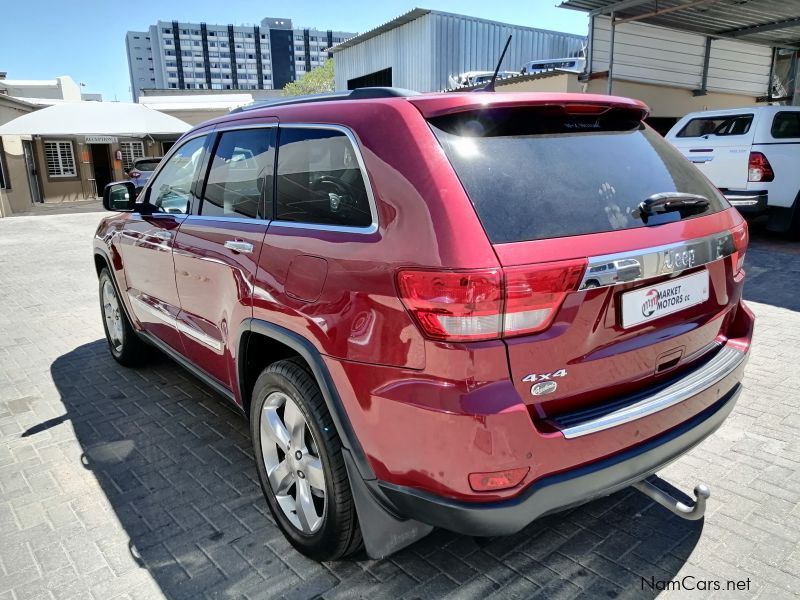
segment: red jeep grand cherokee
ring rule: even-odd
[[[417,94],[396,89],[368,88],[346,93],[282,100],[245,109],[198,126],[177,142],[137,198],[131,182],[111,184],[105,189],[105,208],[121,212],[102,221],[93,244],[104,322],[112,356],[123,365],[133,365],[158,347],[249,415],[258,474],[274,519],[296,549],[316,559],[336,559],[365,546],[370,557],[384,556],[439,527],[474,536],[510,535],[540,516],[638,483],[700,442],[720,425],[737,401],[755,319],[741,299],[748,232],[743,218],[685,158],[642,122],[648,109],[637,101],[596,95],[487,93]]]

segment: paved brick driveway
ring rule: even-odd
[[[490,598],[651,597],[657,593],[642,586],[642,579],[670,580],[690,575],[702,580],[751,580],[741,597],[792,598],[800,589],[800,246],[757,240],[748,254],[748,296],[760,320],[744,392],[732,417],[715,436],[661,474],[688,490],[699,479],[712,486],[709,512],[702,523],[682,522],[635,491],[628,491],[543,520],[508,538],[475,539],[439,532],[385,561],[351,560],[322,565],[304,559],[287,544],[267,514],[255,477],[245,423],[210,391],[163,357],[139,372],[120,368],[109,357],[102,336],[89,241],[99,214],[15,218],[0,221],[0,600],[32,598],[183,598],[222,597],[431,598],[440,596]]]

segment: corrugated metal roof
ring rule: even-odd
[[[564,0],[560,7],[607,15],[614,9],[617,20],[633,18],[645,23],[717,37],[733,38],[742,41],[776,47],[800,47],[800,0]]]
[[[562,35],[573,35],[557,31],[512,24],[475,17],[442,11],[420,8],[414,8],[414,9],[387,22],[373,29],[358,35],[330,48],[330,52],[337,52],[353,46],[391,30],[399,27],[430,13],[447,16],[470,21],[499,25],[515,29],[529,31]]]
[[[374,37],[392,29],[399,27],[431,12],[429,9],[415,8],[410,11],[391,20],[373,29],[358,35],[330,48],[330,52],[336,52],[350,47]]]

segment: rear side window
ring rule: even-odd
[[[676,137],[683,138],[701,137],[707,135],[725,136],[730,135],[742,135],[747,133],[751,126],[753,119],[753,114],[743,114],[739,115],[731,115],[703,117],[691,119],[678,133]]]
[[[355,149],[347,136],[339,130],[307,128],[280,128],[277,175],[276,220],[333,226],[366,227],[371,225],[373,220],[367,192]]]
[[[772,137],[777,139],[786,138],[800,138],[800,112],[788,111],[777,113],[774,118],[771,130]]]
[[[255,218],[265,218],[265,207],[271,202],[274,164],[274,128],[229,131],[222,133],[216,146],[203,196],[203,201],[200,214],[204,216],[217,216]]]
[[[678,192],[703,195],[710,204],[704,211],[688,216],[674,211],[649,220],[649,224],[663,223],[713,213],[728,207],[718,191],[675,149],[656,133],[640,123],[639,117],[612,111],[603,116],[568,115],[551,108],[535,109],[491,109],[432,119],[432,128],[461,181],[492,243],[502,243],[551,238],[642,227],[646,224],[634,211],[640,203],[655,193]]]

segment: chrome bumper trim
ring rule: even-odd
[[[627,423],[650,415],[680,403],[710,388],[729,375],[747,360],[748,353],[730,347],[723,347],[714,358],[697,370],[650,397],[596,418],[561,429],[561,433],[568,439],[584,436]]]

